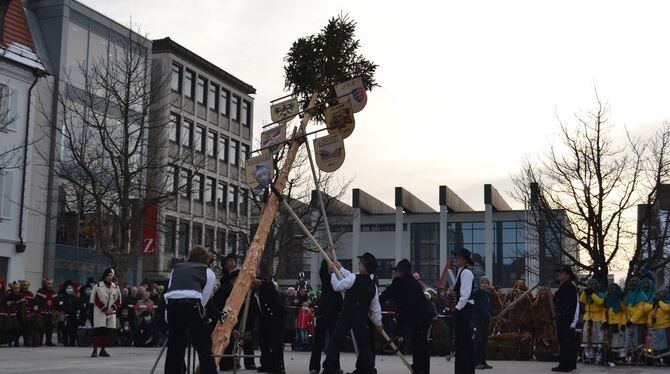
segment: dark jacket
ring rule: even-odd
[[[274,285],[271,281],[264,280],[258,290],[258,302],[260,305],[260,318],[265,321],[269,321],[272,323],[277,323],[283,328],[287,313],[281,296]]]
[[[554,306],[556,313],[556,320],[558,325],[571,325],[574,319],[577,306],[577,298],[578,296],[577,289],[573,283],[568,280],[561,285],[554,295]]]
[[[389,301],[394,301],[399,318],[403,319],[407,323],[411,323],[412,321],[432,319],[435,312],[435,308],[426,298],[422,290],[421,285],[412,275],[409,274],[393,278],[392,284],[388,286],[380,296],[380,304],[383,305]]]
[[[322,293],[318,303],[317,315],[325,315],[330,314],[335,315],[339,315],[342,307],[342,295],[334,290],[331,283],[331,275],[327,264],[324,259],[321,264],[319,272],[322,288]]]
[[[478,288],[473,293],[474,304],[475,302],[472,319],[482,321],[489,320],[491,316],[491,301],[489,293],[482,289]]]

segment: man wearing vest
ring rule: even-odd
[[[454,292],[457,302],[456,306],[455,325],[455,374],[472,374],[475,372],[474,363],[472,333],[471,323],[474,306],[474,301],[472,293],[474,286],[474,275],[467,265],[474,265],[470,251],[466,249],[462,249],[452,252],[458,271],[456,282],[454,288]]]
[[[342,306],[342,310],[327,348],[323,374],[335,374],[340,373],[339,366],[339,350],[349,331],[353,331],[357,344],[359,353],[356,363],[356,374],[375,374],[375,366],[367,323],[368,315],[372,319],[377,330],[381,332],[383,328],[377,287],[372,277],[377,268],[377,260],[372,254],[365,252],[360,258],[359,274],[354,274],[343,268],[339,262],[335,261],[331,267],[331,284],[335,292],[346,291]],[[334,272],[335,268],[339,269],[344,278],[339,280]]]
[[[187,331],[198,355],[202,374],[216,374],[217,372],[212,354],[212,343],[209,329],[206,324],[207,320],[204,312],[204,308],[212,294],[215,282],[215,273],[207,266],[212,262],[213,256],[204,246],[195,246],[189,251],[188,261],[176,264],[170,276],[167,291],[164,296],[167,303],[168,341],[168,350],[165,363],[165,374],[181,374],[185,373],[184,362],[184,355]]]

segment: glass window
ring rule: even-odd
[[[229,154],[229,159],[231,163],[231,165],[236,166],[240,165],[239,164],[239,155],[238,153],[239,141],[230,139]]]
[[[199,223],[194,223],[193,226],[193,235],[192,240],[194,245],[198,245],[202,244],[202,227]]]
[[[208,177],[206,178],[205,191],[205,203],[210,204],[208,205],[213,205],[214,201],[216,201],[216,191],[215,187],[216,181],[212,178]]]
[[[206,105],[207,91],[207,80],[199,75],[198,79],[197,96],[197,101],[199,104]]]
[[[166,220],[165,235],[165,241],[164,252],[173,254],[176,253],[176,220],[167,218]]]
[[[484,222],[453,222],[448,224],[448,250],[450,254],[453,250],[464,248],[470,250],[473,255],[473,259],[475,263],[473,267],[473,272],[476,279],[485,274],[485,251],[484,226]],[[494,275],[494,280],[497,280]],[[455,267],[453,270],[456,271]]]
[[[197,202],[202,202],[203,196],[202,197],[203,191],[203,176],[200,174],[195,173],[193,177],[193,186],[192,184],[193,192],[193,200]]]
[[[191,187],[191,173],[189,170],[185,169],[182,168],[180,174],[180,190],[179,192],[181,197],[185,199],[190,199]]]
[[[512,221],[504,221],[502,222],[494,222],[493,263],[493,274],[497,284],[503,287],[511,287],[516,280],[522,279],[526,279],[526,248],[523,231],[525,226],[520,222]],[[553,272],[551,268],[545,270],[552,276]],[[542,279],[542,272],[539,277]]]
[[[247,215],[248,209],[248,198],[249,200],[248,191],[245,189],[240,189],[240,196],[239,211],[240,215],[245,216]]]
[[[230,92],[224,88],[221,88],[221,100],[220,102],[221,114],[227,117],[229,116],[230,96]]]
[[[238,198],[237,193],[237,186],[233,185],[229,185],[228,198],[228,211],[232,213],[236,213],[237,211]]]
[[[214,158],[217,153],[217,148],[216,150],[217,144],[217,133],[213,131],[209,130],[207,136],[207,155]]]
[[[189,224],[185,222],[179,223],[179,251],[183,254],[187,254],[189,250],[190,239],[190,235]]]
[[[217,198],[218,198],[217,202],[219,209],[221,209],[225,210],[226,208],[227,184],[223,182],[219,182],[217,186]]]
[[[183,69],[181,65],[174,63],[172,65],[171,85],[171,89],[176,92],[181,93],[182,89],[182,75]]]
[[[241,98],[236,95],[232,95],[232,105],[231,103],[232,109],[231,107],[232,115],[232,120],[238,122],[239,122],[240,118],[240,99]]]
[[[179,127],[179,118],[177,114],[171,113],[170,116],[170,121],[168,125],[168,137],[169,141],[174,143],[178,143]]]
[[[188,98],[192,100],[194,96],[195,86],[195,72],[187,69],[185,71],[184,78],[184,82],[185,94],[186,98]]]
[[[214,229],[209,227],[205,227],[204,245],[205,247],[211,250],[213,249],[214,241]]]
[[[181,131],[180,138],[181,136],[182,146],[185,147],[190,148],[192,145],[192,139],[191,137],[193,129],[193,123],[187,120],[183,120],[181,124]]]
[[[204,138],[205,128],[201,126],[196,126],[194,137],[194,143],[195,151],[199,152],[203,152],[204,144]]]
[[[217,244],[216,249],[221,254],[225,253],[226,239],[225,231],[221,230],[217,230],[217,236],[216,240]]]
[[[433,286],[436,284],[440,274],[439,263],[439,224],[435,223],[412,223],[410,227],[411,233],[410,240],[411,260],[416,270],[420,274],[422,281],[428,285]]]
[[[228,253],[237,253],[237,233],[235,232],[230,231],[228,234]]]
[[[168,193],[174,193],[177,187],[177,177],[178,169],[176,166],[172,165],[168,165],[167,168],[166,189]]]
[[[228,161],[228,140],[227,138],[223,136],[219,136],[219,143],[218,156],[219,160],[224,162],[227,163]]]
[[[71,85],[84,88],[85,78],[84,73],[86,70],[86,61],[88,41],[89,34],[88,30],[76,24],[70,23],[68,30],[68,42],[65,69],[66,78]]]
[[[95,33],[90,33],[89,39],[88,66],[89,78],[92,72],[98,76],[99,76],[107,71],[107,61],[109,53],[108,51],[109,43],[108,38],[100,36]]]
[[[209,89],[209,94],[208,98],[209,108],[214,111],[218,111],[219,100],[217,99],[219,95],[219,86],[215,84],[210,82]]]
[[[242,108],[241,115],[242,125],[246,127],[248,127],[251,121],[251,117],[250,104],[248,101],[244,100],[242,102]]]
[[[245,161],[249,159],[250,151],[249,146],[245,144],[242,144],[241,146],[241,150],[240,165],[243,169],[245,166]]]

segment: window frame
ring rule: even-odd
[[[217,183],[217,195],[219,195],[218,191],[220,191],[224,192],[220,194],[219,199],[216,200],[216,204],[218,208],[224,210],[222,211],[227,211],[227,203],[228,189],[228,185],[225,181],[219,180]]]
[[[233,184],[228,185],[228,195],[230,196],[232,191],[235,191],[232,193],[233,197],[233,201],[228,200],[228,207],[227,211],[231,213],[238,213],[238,208],[239,198],[238,200],[239,192],[239,187]]]
[[[185,90],[184,91],[184,95],[187,99],[192,100],[196,99],[195,98],[196,72],[185,67],[184,72],[184,79],[186,82],[187,78],[186,79],[187,75],[190,76],[190,87],[186,87],[186,85],[184,85]]]
[[[171,88],[172,92],[179,93],[181,93],[183,89],[183,74],[184,68],[181,64],[174,62],[172,62],[171,79]],[[177,68],[177,87],[176,89],[173,87],[174,79],[175,68]]]
[[[212,130],[208,130],[207,133],[207,148],[206,152],[207,156],[212,158],[216,158],[217,154],[218,146],[218,134],[217,132]],[[211,150],[210,148],[210,143],[209,145],[210,135],[213,135],[212,148]]]
[[[250,127],[251,121],[251,111],[252,106],[250,101],[242,99],[242,112],[240,120],[243,127]],[[246,112],[244,111],[244,107],[246,104]]]
[[[180,182],[179,189],[180,189],[179,194],[180,198],[190,201],[191,195],[192,183],[191,179],[192,175],[191,171],[185,168],[181,168],[179,172],[179,178]],[[182,185],[182,180],[185,180],[185,184]]]
[[[212,89],[214,90],[213,97],[208,97],[209,106],[209,110],[216,112],[218,112],[219,108],[219,85],[210,81],[209,83],[208,94],[212,93]],[[211,106],[213,105],[214,107]]]
[[[230,141],[228,137],[221,134],[219,134],[219,143],[218,156],[218,160],[223,162],[228,165],[229,157],[228,153],[229,151],[229,145]],[[221,145],[222,141],[225,144]],[[223,155],[223,159],[222,160],[221,155]]]
[[[231,106],[233,106],[232,111],[233,109],[233,115],[231,115],[231,120],[235,122],[240,122],[241,97],[235,94],[232,94]],[[235,100],[236,98],[236,102],[235,104]]]
[[[240,167],[239,166],[240,141],[233,139],[229,139],[229,145],[228,143],[229,152],[232,152],[233,147],[231,146],[235,143],[235,153],[236,154],[232,155],[229,154],[228,160],[229,159],[231,167],[232,166]],[[231,155],[232,157],[233,155],[232,160],[231,159]]]
[[[195,129],[193,135],[193,140],[194,150],[197,152],[201,153],[205,153],[205,145],[206,141],[205,139],[205,135],[207,131],[206,127],[201,125],[196,124]],[[200,136],[200,141],[197,140],[198,130],[201,130],[202,132]]]
[[[180,130],[181,132],[180,126],[181,118],[178,113],[170,112],[170,120],[168,130],[168,141],[173,144],[180,144]],[[174,139],[172,139],[170,135],[174,129]],[[174,128],[170,128],[174,125]]]
[[[193,140],[194,122],[188,119],[183,119],[180,124],[181,128],[180,134],[181,142],[181,146],[187,148],[192,149],[193,147]],[[188,129],[186,134],[188,135],[187,144],[183,144],[186,139],[182,136],[183,134],[184,128],[183,123],[189,124],[187,125]]]
[[[206,107],[207,105],[208,93],[209,95],[208,88],[208,79],[203,76],[198,75],[197,79],[196,90],[196,101],[198,104]],[[202,87],[200,86],[202,81]]]
[[[209,177],[205,177],[204,199],[204,203],[208,205],[213,206],[215,201],[216,201],[216,190],[217,182],[215,178]],[[211,186],[209,186],[210,181],[211,182]]]
[[[220,107],[221,112],[220,112],[224,117],[229,118],[230,114],[231,94],[230,90],[227,89],[222,86],[220,88],[220,98],[222,101],[224,105]],[[225,100],[223,100],[224,96],[224,92],[225,94]]]
[[[192,185],[192,193],[194,202],[203,203],[203,192],[204,187],[203,174],[199,173],[193,173],[191,187]]]

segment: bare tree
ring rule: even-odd
[[[12,93],[8,88],[0,88],[0,136],[8,131],[9,131],[10,125],[14,124],[16,119],[10,109],[10,105],[9,104],[12,98],[16,93]],[[20,154],[19,150],[23,148],[23,144],[20,142],[16,144],[8,144],[4,147],[0,149],[0,174],[5,169],[15,168],[19,166]]]
[[[534,211],[535,218],[528,223],[540,230],[546,230],[556,237],[565,238],[576,244],[576,250],[559,245],[560,253],[578,268],[606,284],[610,265],[630,238],[626,230],[628,223],[625,212],[636,204],[636,194],[643,166],[643,147],[638,140],[628,135],[625,142],[617,142],[612,132],[613,126],[608,123],[608,110],[596,95],[597,103],[594,111],[575,116],[576,122],[574,127],[560,121],[559,143],[551,145],[549,152],[535,162],[529,161],[524,162],[521,173],[514,177],[515,197]],[[531,199],[530,184],[537,185],[537,199]],[[531,201],[535,201],[535,206],[530,206]]]

